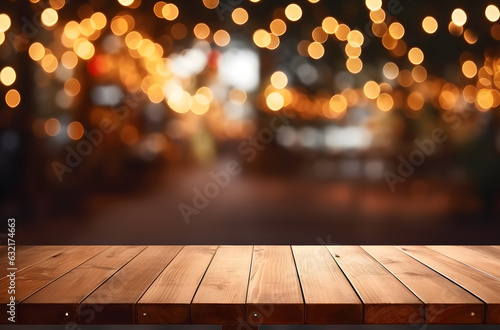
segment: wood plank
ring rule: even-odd
[[[498,246],[486,246],[480,245],[482,246],[462,246],[475,252],[493,259],[500,260],[500,247]]]
[[[32,266],[38,263],[55,256],[70,248],[75,246],[64,246],[56,245],[50,246],[46,246],[27,246],[21,249],[16,249],[16,253],[15,266],[17,268],[17,272]],[[8,260],[6,256],[0,260],[0,269],[6,269],[8,264]]]
[[[495,324],[500,323],[500,280],[497,279],[449,257],[439,253],[425,246],[398,246],[402,251],[423,263],[464,288],[486,303],[486,323]]]
[[[146,246],[112,246],[46,286],[32,295],[21,303],[18,307],[18,315],[20,323],[29,324],[57,324],[66,323],[70,320],[75,321],[79,321],[79,314],[77,310],[78,305],[92,292],[124,265],[128,262],[144,249]]]
[[[431,249],[447,256],[470,266],[486,273],[499,279],[500,279],[500,260],[493,259],[486,256],[480,255],[473,251],[459,246],[447,246],[441,245],[439,246],[426,246]]]
[[[292,248],[305,302],[305,314],[306,318],[305,323],[310,324],[358,324],[362,323],[362,303],[339,267],[325,246],[293,246]]]
[[[182,248],[182,246],[149,246],[116,273],[82,302],[77,311],[80,317],[79,324],[134,324],[134,306],[147,289],[177,254]]]
[[[190,322],[190,304],[201,281],[217,249],[217,246],[185,246],[177,255],[153,283],[138,302],[136,306],[136,323],[151,324],[184,324]]]
[[[383,267],[365,251],[357,246],[328,246],[329,251],[334,257],[337,262],[362,300],[364,305],[364,323],[375,324],[415,324],[424,322],[424,307],[421,301],[413,294],[396,278]]]
[[[391,246],[362,246],[363,249],[376,259],[388,270],[395,276],[421,300],[425,303],[425,321],[429,324],[461,324],[472,323],[476,324],[483,323],[485,312],[485,304],[472,295],[444,277],[401,251]]]
[[[15,302],[20,302],[53,281],[91,258],[107,249],[109,246],[75,246],[67,249],[62,252],[40,262],[30,267],[16,273]],[[0,281],[0,312],[6,316],[7,308],[6,302],[9,302],[10,296],[8,293],[8,289],[10,282],[9,278],[2,278]],[[7,318],[0,318],[0,323],[7,323]]]
[[[249,284],[247,299],[247,322],[250,324],[303,324],[305,320],[304,316],[304,304],[302,294],[293,256],[292,251],[290,246],[255,246],[252,259],[251,276]]]
[[[253,250],[253,246],[220,246],[217,251],[198,289],[191,305],[191,322],[198,324],[237,324],[244,323],[246,318],[245,307]]]

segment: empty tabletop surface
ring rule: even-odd
[[[255,246],[200,246],[130,246],[16,246],[15,260],[4,251],[0,259],[4,272],[0,281],[1,324],[56,324],[218,324],[222,325],[307,324],[500,324],[500,246],[285,246],[281,245]]]

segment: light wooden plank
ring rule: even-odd
[[[485,246],[483,245],[479,246],[462,246],[475,252],[493,259],[500,260],[500,247],[498,246]]]
[[[485,312],[485,304],[472,295],[444,277],[396,248],[391,246],[362,246],[370,255],[376,259],[408,288],[421,300],[425,303],[425,319],[427,324],[476,324],[483,323]]]
[[[325,246],[293,246],[292,248],[305,302],[305,314],[306,318],[305,323],[310,324],[358,324],[362,323],[362,304],[356,293]]]
[[[486,303],[486,323],[500,323],[500,280],[444,255],[424,246],[400,246],[399,248],[407,254],[418,260],[464,288]]]
[[[24,246],[16,247],[16,251],[15,266],[17,268],[17,272],[34,265],[47,259],[53,257],[74,246],[65,246],[56,245],[52,246]],[[6,252],[5,255],[5,259],[3,255],[1,260],[0,258],[0,269],[6,270],[9,266],[8,265],[8,260]],[[2,277],[4,277],[8,274],[6,274]]]
[[[290,246],[255,246],[252,260],[251,275],[248,291],[247,300],[247,322],[250,324],[300,324],[304,323],[304,303],[292,252]]]
[[[500,260],[493,259],[486,256],[480,255],[473,251],[459,246],[448,246],[441,245],[437,246],[426,246],[431,249],[447,256],[470,266],[486,273],[500,279]]]
[[[206,271],[217,249],[217,246],[185,246],[153,283],[136,305],[136,323],[153,324],[182,324],[190,322],[190,304],[202,278]]]
[[[253,246],[221,246],[217,251],[199,287],[191,305],[191,317],[192,323],[201,324],[238,324],[244,322],[246,318],[245,307],[253,250]]]
[[[82,302],[78,309],[81,324],[134,324],[134,308],[136,303],[157,277],[178,253],[182,248],[182,246],[149,246],[117,272]]]
[[[119,269],[133,258],[145,248],[145,246],[112,246],[46,286],[32,295],[21,303],[18,308],[20,322],[27,324],[54,324],[67,323],[68,320],[79,321],[79,316],[77,310],[78,305],[91,293]]]
[[[424,308],[423,303],[400,282],[365,251],[357,246],[328,246],[329,251],[334,257],[337,262],[362,300],[364,305],[364,323],[375,324],[415,324],[424,322]]]
[[[15,294],[16,302],[20,302],[53,281],[91,258],[107,249],[109,246],[77,246],[68,248],[62,252],[40,262],[30,267],[16,273],[16,285]],[[0,281],[0,312],[6,316],[7,307],[6,303],[9,302],[10,296],[8,293],[8,289],[10,281],[9,278],[2,278]],[[7,318],[0,318],[0,323],[7,323]]]

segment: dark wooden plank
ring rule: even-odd
[[[413,294],[396,278],[383,267],[365,251],[357,246],[328,246],[329,251],[334,257],[337,262],[362,300],[364,305],[364,323],[375,324],[415,324],[424,322],[424,304]]]
[[[310,324],[359,324],[363,322],[362,311],[362,304],[356,293],[325,246],[293,246],[292,248],[305,302],[305,314],[306,318],[305,323]]]
[[[486,256],[480,255],[473,251],[459,246],[447,246],[442,245],[438,246],[427,246],[431,249],[447,256],[470,266],[486,273],[500,279],[500,260],[493,259]]]
[[[117,272],[82,302],[78,309],[81,324],[134,324],[134,307],[136,303],[161,272],[166,267],[182,248],[182,246],[149,246]]]
[[[493,259],[500,260],[500,247],[498,246],[489,246],[483,245],[479,246],[462,246],[475,252]]]
[[[424,246],[399,246],[401,250],[408,254],[467,290],[486,303],[486,323],[495,324],[500,323],[500,281],[494,277],[480,271]]]
[[[483,323],[485,312],[485,304],[475,297],[452,282],[406,254],[392,246],[362,246],[370,255],[376,259],[408,288],[421,300],[425,303],[425,319],[427,324],[462,324],[471,323],[476,324]]]
[[[198,289],[191,305],[191,322],[197,324],[235,324],[244,323],[246,318],[245,307],[253,250],[253,246],[220,246],[217,251]]]
[[[145,248],[145,246],[112,246],[46,286],[32,295],[21,303],[18,307],[20,323],[27,324],[55,324],[66,323],[70,320],[75,321],[79,321],[79,316],[77,310],[78,305],[91,293],[119,269],[133,258]]]
[[[62,252],[40,262],[30,267],[16,273],[16,281],[15,298],[16,302],[20,302],[53,281],[91,258],[107,249],[109,246],[77,246],[68,248]],[[8,303],[11,295],[7,293],[10,282],[9,277],[0,279],[0,311],[2,315],[6,315],[7,309],[6,303]],[[7,318],[0,318],[0,323],[7,323]]]
[[[15,268],[17,268],[17,272],[32,266],[47,259],[51,258],[74,246],[65,246],[56,245],[52,246],[26,246],[22,249],[16,248]],[[7,256],[0,260],[0,269],[6,269],[8,266],[8,261]]]
[[[190,304],[201,281],[217,249],[217,246],[185,246],[177,255],[153,283],[138,302],[136,306],[136,323],[155,324],[163,324],[167,323],[178,324],[190,323]]]
[[[290,246],[255,246],[252,260],[251,275],[248,291],[247,300],[247,322],[250,324],[303,324],[305,320],[304,315],[304,304],[302,294],[293,256]]]

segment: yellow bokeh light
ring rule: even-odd
[[[230,40],[230,36],[228,32],[224,30],[219,30],[214,33],[214,41],[218,46],[223,47],[229,44]]]
[[[422,51],[417,47],[413,47],[408,53],[408,57],[411,63],[415,65],[418,65],[422,63],[424,59],[424,55]]]
[[[394,63],[393,62],[389,62],[385,64],[383,68],[383,73],[386,78],[391,80],[396,78],[399,74],[399,70],[398,66]]]
[[[302,16],[302,9],[296,4],[291,4],[286,7],[285,12],[286,17],[291,21],[298,21]]]
[[[241,25],[245,24],[248,20],[248,12],[244,9],[240,7],[241,8],[236,8],[232,13],[231,15],[233,20],[236,24]]]
[[[409,108],[416,111],[422,109],[423,106],[425,102],[423,95],[419,92],[413,92],[408,96],[407,101],[407,103]]]
[[[270,110],[277,111],[281,109],[284,105],[284,99],[282,95],[277,92],[273,92],[268,95],[266,99],[266,103]]]
[[[271,37],[269,33],[266,31],[262,29],[258,29],[260,30],[256,30],[253,35],[253,40],[255,44],[259,47],[263,48],[268,46],[269,45],[271,41]]]
[[[363,90],[363,91],[366,97],[370,99],[375,99],[379,96],[380,92],[380,86],[374,81],[369,81],[364,85]]]
[[[5,33],[1,31],[0,32],[0,46],[5,40]]]
[[[171,21],[171,20],[175,20],[178,17],[179,13],[178,7],[176,5],[169,3],[162,8],[162,14],[164,18]]]
[[[71,97],[73,97],[77,95],[80,91],[81,87],[80,83],[77,79],[73,78],[71,78],[67,80],[64,85],[64,90],[67,95]]]
[[[456,95],[451,91],[449,90],[445,90],[440,93],[439,98],[439,105],[445,110],[451,110],[455,107],[457,99]]]
[[[191,109],[193,100],[192,99],[191,95],[187,92],[182,90],[183,91],[178,91],[172,94],[168,99],[167,104],[176,112],[181,113],[185,113],[187,112]]]
[[[69,138],[73,140],[78,140],[82,137],[84,133],[84,129],[83,125],[80,122],[76,121],[72,121],[67,127],[67,133]]]
[[[4,67],[0,72],[0,79],[1,83],[5,85],[5,86],[9,86],[13,84],[15,82],[16,78],[16,74],[15,70],[11,67]]]
[[[103,29],[106,25],[107,21],[106,17],[103,13],[99,12],[97,12],[93,14],[90,19],[91,23],[95,29],[99,30]]]
[[[337,113],[340,113],[346,110],[347,106],[347,102],[346,98],[343,95],[337,94],[333,96],[332,96],[329,102],[330,109],[333,111]]]
[[[362,70],[363,66],[363,62],[358,58],[348,58],[346,62],[346,67],[350,73],[356,74],[360,72]]]
[[[69,69],[73,69],[77,65],[78,61],[78,56],[72,51],[68,51],[64,53],[61,58],[61,63],[65,68]]]
[[[166,3],[162,1],[158,1],[153,7],[153,11],[156,17],[157,16],[159,18],[163,18],[162,10]]]
[[[134,2],[134,0],[118,0],[119,3],[123,6],[129,6],[133,4]]]
[[[385,11],[381,9],[379,9],[375,11],[370,11],[369,15],[371,20],[375,23],[383,23],[386,17]]]
[[[62,8],[65,4],[65,0],[49,0],[50,6],[53,8],[58,10]]]
[[[308,49],[308,53],[310,57],[314,59],[318,59],[322,57],[324,54],[324,48],[322,44],[318,42],[313,42],[309,44]]]
[[[243,90],[237,88],[233,88],[229,93],[229,98],[233,104],[241,105],[245,103],[247,99],[247,93]]]
[[[194,27],[193,31],[196,38],[200,39],[204,39],[208,37],[210,33],[210,28],[204,23],[199,23]]]
[[[125,38],[125,42],[128,48],[129,47],[131,49],[138,49],[142,41],[142,37],[140,33],[136,31],[130,31]]]
[[[491,90],[486,89],[482,88],[484,89],[479,90],[477,94],[476,100],[478,107],[479,111],[486,111],[490,109],[494,104],[494,98],[493,94]]]
[[[66,24],[64,28],[64,35],[68,38],[72,40],[73,40],[79,37],[80,35],[80,25],[75,21],[71,21],[67,23]]]
[[[203,3],[206,8],[211,9],[215,9],[219,4],[219,0],[203,0]]]
[[[356,47],[361,47],[364,41],[364,37],[362,33],[360,31],[356,30],[353,30],[349,32],[347,36],[347,40],[350,45]]]
[[[120,36],[124,34],[128,31],[128,24],[126,19],[122,17],[117,17],[113,19],[110,26],[112,31],[115,35]]]
[[[349,36],[350,28],[345,24],[339,24],[335,32],[335,35],[339,40],[343,41],[347,40],[348,34]]]
[[[281,71],[275,71],[271,76],[270,81],[274,88],[278,89],[282,89],[286,87],[288,83],[288,79],[286,75],[286,74]]]
[[[8,91],[5,96],[5,101],[7,105],[11,108],[14,108],[18,106],[21,100],[21,98],[20,94],[17,90],[13,89],[12,89]]]
[[[359,57],[361,54],[361,47],[355,47],[350,44],[346,44],[345,48],[345,52],[348,57],[353,58]]]
[[[459,36],[461,35],[463,31],[463,27],[461,26],[456,25],[453,21],[451,21],[448,26],[448,29],[451,34],[458,37]]]
[[[197,94],[193,96],[192,101],[191,111],[195,114],[198,115],[202,115],[206,113],[209,109],[210,105],[210,101],[209,100],[205,95],[201,94]]]
[[[397,22],[393,22],[389,27],[389,32],[394,39],[400,39],[404,36],[405,30],[402,24],[401,24]]]
[[[412,76],[415,81],[415,82],[420,83],[424,82],[427,78],[427,71],[425,68],[425,67],[419,65],[412,69]]]
[[[42,59],[45,54],[45,48],[41,43],[35,42],[30,46],[28,51],[29,55],[33,60],[38,61]]]
[[[87,60],[93,57],[95,53],[95,49],[93,44],[91,42],[84,38],[80,38],[76,40],[74,46],[73,44],[73,49],[76,54],[81,58],[85,60]]]
[[[11,24],[11,20],[9,16],[7,14],[3,13],[1,14],[0,15],[0,32],[4,32],[10,28]]]
[[[165,95],[160,85],[156,83],[155,83],[151,85],[147,91],[148,98],[149,98],[152,103],[159,103],[164,100],[165,96]]]
[[[372,11],[376,11],[380,9],[381,9],[382,4],[382,0],[366,0],[365,3],[367,8]]]
[[[490,5],[488,5],[485,10],[485,15],[487,19],[491,22],[496,22],[500,17],[500,11],[498,7],[492,4]]]
[[[472,61],[470,60],[468,60],[464,62],[462,66],[462,71],[465,77],[469,78],[473,78],[477,73],[477,68],[476,64]]]
[[[467,19],[467,15],[464,10],[460,8],[456,8],[452,13],[452,16],[451,16],[453,23],[457,25],[458,26],[462,26],[466,23]]]
[[[379,109],[383,111],[387,111],[391,110],[394,104],[394,103],[393,99],[391,95],[387,93],[381,93],[378,97],[376,102]]]
[[[209,87],[203,86],[204,87],[200,87],[197,91],[196,94],[199,94],[205,96],[209,103],[210,102],[213,100],[213,93],[211,89]]]
[[[56,57],[52,54],[46,54],[48,55],[44,56],[41,62],[42,67],[46,72],[51,73],[55,71],[57,69],[58,65],[58,61]]]
[[[468,29],[464,32],[463,36],[466,42],[470,44],[474,44],[477,42],[478,38],[477,34],[473,31],[471,29]]]
[[[322,27],[317,27],[313,30],[312,35],[312,37],[314,41],[318,42],[323,43],[328,39],[328,34],[324,31]]]
[[[283,20],[279,19],[274,19],[270,24],[270,28],[271,32],[277,36],[279,36],[283,35],[286,31],[287,27],[285,22]]]
[[[329,34],[334,34],[336,31],[338,27],[338,22],[335,18],[331,17],[327,17],[323,19],[322,23],[322,27],[325,32]]]
[[[435,33],[437,31],[438,27],[438,23],[435,18],[431,16],[428,16],[424,18],[422,22],[422,27],[426,33],[431,34]]]
[[[58,16],[57,11],[52,8],[47,8],[42,12],[41,16],[41,20],[44,25],[48,27],[54,26],[57,22],[58,20]]]

